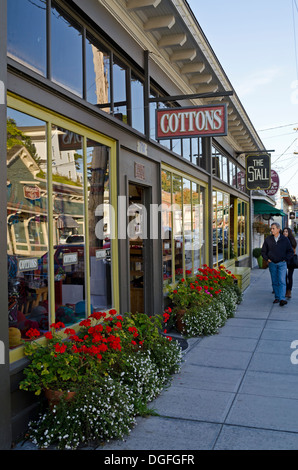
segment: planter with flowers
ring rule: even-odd
[[[228,318],[233,316],[235,312],[237,304],[241,302],[241,291],[235,283],[235,276],[223,266],[219,266],[219,268],[210,268],[204,265],[195,276],[188,276],[180,280],[175,287],[169,287],[169,296],[173,304],[173,313],[168,321],[174,319],[177,329],[182,332],[187,336],[207,335],[217,333],[219,328],[223,326]]]
[[[49,332],[40,340],[38,331],[30,330],[27,336],[32,340],[25,345],[25,353],[31,361],[24,371],[25,376],[19,387],[39,395],[46,389],[55,389],[63,392],[61,401],[45,409],[37,420],[31,423],[28,430],[28,436],[38,447],[46,448],[52,445],[60,449],[76,448],[81,444],[102,441],[113,438],[123,438],[130,430],[135,421],[136,416],[151,412],[147,405],[162,389],[173,374],[179,371],[181,359],[181,349],[178,343],[161,334],[163,323],[163,317],[158,315],[151,318],[144,314],[127,314],[123,317],[114,310],[107,312],[94,312],[86,319],[80,322],[78,331],[66,328],[60,323],[51,325],[54,331]],[[75,394],[72,400],[67,400],[66,392],[74,390]]]

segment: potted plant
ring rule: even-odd
[[[263,266],[263,259],[261,255],[261,248],[254,248],[253,251],[253,258],[254,256],[257,260],[259,268],[262,268]]]

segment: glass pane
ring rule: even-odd
[[[200,267],[201,263],[200,261],[201,241],[203,234],[200,229],[201,212],[200,201],[200,192],[199,194],[200,187],[196,183],[192,183],[192,204],[193,236],[193,252],[194,262],[193,260],[194,273],[196,273]]]
[[[83,143],[82,136],[68,130],[53,125],[52,130],[52,174],[53,206],[54,269],[55,279],[55,321],[61,321],[68,325],[74,323],[80,318],[85,317],[85,271],[84,262],[85,258],[84,247],[84,208],[83,185]]]
[[[177,280],[183,276],[183,229],[182,206],[182,180],[180,176],[173,175],[173,233],[174,237],[175,257],[175,280]]]
[[[144,133],[144,86],[142,82],[132,73],[131,82],[131,95],[132,111],[131,109],[132,117],[132,127],[142,133]]]
[[[222,180],[227,183],[228,181],[228,160],[226,156],[222,156]]]
[[[199,226],[199,240],[200,252],[201,266],[207,262],[206,255],[205,233],[206,227],[206,219],[204,216],[205,209],[206,203],[206,192],[205,188],[201,187],[200,188],[200,205]]]
[[[190,139],[182,139],[182,150],[183,154],[182,155],[186,160],[191,161],[191,152]]]
[[[172,282],[172,215],[171,208],[172,204],[171,195],[171,173],[164,171],[161,172],[162,186],[162,228],[163,252],[163,275],[164,285]]]
[[[10,347],[15,347],[21,344],[20,338],[26,339],[26,332],[31,328],[38,329],[41,333],[48,330],[48,274],[47,269],[42,269],[43,260],[48,251],[47,192],[46,169],[46,123],[20,112],[7,108],[7,247],[8,269],[8,307],[9,323],[11,338]]]
[[[150,117],[150,138],[154,140],[156,140],[156,134],[155,136],[156,128],[156,123],[155,119],[156,117],[156,113],[157,103],[149,103]],[[150,94],[150,98],[156,97],[157,95],[156,93],[152,92]]]
[[[184,246],[185,266],[185,270],[187,274],[192,274],[192,267],[193,263],[192,258],[193,251],[192,250],[193,246],[192,245],[193,234],[192,229],[192,210],[191,203],[192,205],[191,190],[191,182],[183,177],[183,224]]]
[[[87,163],[88,185],[88,199],[89,243],[90,281],[91,305],[93,309],[104,309],[112,307],[112,281],[111,262],[112,256],[111,245],[111,241],[114,237],[114,214],[110,202],[110,149],[107,147],[95,141],[87,140]]]
[[[29,67],[35,71],[45,76],[46,74],[46,0],[9,0],[7,3],[7,48],[9,56]]]
[[[114,110],[114,116],[123,122],[127,123],[127,109],[126,86],[126,66],[122,62],[117,59],[119,58],[114,57],[113,66],[113,87],[112,94],[113,92]]]
[[[230,199],[228,194],[224,194],[223,205],[223,240],[224,256],[224,260],[230,259],[230,245],[229,228],[230,224],[229,209],[230,204],[229,201]]]
[[[75,21],[53,2],[52,3],[51,28],[51,54],[52,80],[77,95],[82,96],[82,77],[83,73],[82,58],[82,28]]]
[[[219,192],[217,192],[217,236],[218,256],[218,260],[219,264],[223,259],[224,236],[223,229],[223,193]]]
[[[217,242],[217,194],[214,190],[212,195],[213,205],[213,225],[212,223],[213,231],[213,263],[216,264],[217,262],[218,245]]]
[[[87,95],[86,98],[88,102],[98,105],[106,104],[110,102],[110,53],[105,48],[92,38],[87,37],[86,42],[86,91]],[[104,111],[110,114],[110,106],[100,107]]]

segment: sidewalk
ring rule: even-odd
[[[189,340],[189,347],[185,353],[181,372],[174,377],[170,387],[151,403],[151,407],[160,415],[137,419],[137,425],[125,441],[112,441],[98,448],[104,450],[281,450],[298,449],[298,364],[291,364],[291,355],[294,351],[291,347],[291,342],[298,339],[298,274],[294,272],[292,298],[284,307],[274,304],[269,270],[253,269],[251,273],[251,284],[244,294],[243,302],[238,307],[235,318],[229,319],[218,335]]]
[[[201,338],[194,338],[188,341],[189,346],[185,351],[181,372],[174,377],[169,388],[164,390],[150,405],[159,415],[137,419],[137,424],[125,441],[111,441],[97,447],[98,451],[145,450],[283,450],[298,449],[298,364],[291,364],[291,355],[295,350],[290,348],[292,341],[298,340],[298,273],[294,273],[292,298],[285,307],[274,304],[269,270],[253,269],[251,273],[251,284],[244,294],[243,302],[238,307],[235,318],[229,319],[218,335]],[[31,450],[36,448],[27,441],[23,446],[19,444],[16,450]]]

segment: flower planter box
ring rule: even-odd
[[[238,286],[241,290],[243,292],[250,284],[250,280],[251,268],[249,267],[232,267],[230,268],[229,268],[232,274],[236,277]]]

